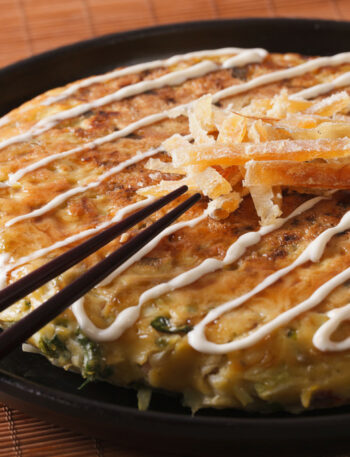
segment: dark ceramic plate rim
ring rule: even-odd
[[[341,427],[350,424],[350,416],[349,409],[343,409],[312,413],[308,415],[294,416],[290,415],[280,416],[210,417],[202,417],[154,411],[140,412],[134,408],[111,404],[75,395],[39,384],[15,375],[0,368],[0,399],[12,405],[30,412],[30,405],[37,405],[42,408],[47,408],[67,417],[81,417],[83,411],[101,417],[101,408],[106,415],[114,414],[117,421],[110,425],[121,428],[139,427],[144,426],[151,433],[154,426],[171,437],[199,434],[202,429],[215,428],[215,436],[225,440],[243,442],[251,439],[251,433],[255,433],[256,438],[261,442],[265,441],[265,433],[271,438],[269,429],[280,435],[274,437],[274,441],[283,441],[288,438],[289,432],[293,429],[300,439],[307,439],[311,427],[316,427],[318,437],[327,431],[330,424]],[[337,30],[350,33],[350,22],[298,19],[250,19],[204,21],[160,26],[99,37],[59,48],[18,62],[0,70],[0,85],[24,72],[33,65],[45,68],[63,56],[75,55],[82,50],[105,47],[110,42],[123,44],[128,41],[153,36],[161,37],[168,34],[188,31],[193,32],[204,30],[216,30],[220,27],[246,26],[251,28],[255,26],[268,28],[279,26],[297,28],[309,27],[315,30],[320,28],[330,32]],[[0,104],[0,112],[12,108],[10,100],[5,97]],[[231,437],[232,427],[242,436]],[[83,77],[90,72],[83,71],[75,77]],[[53,416],[52,421],[62,423],[60,419]],[[210,441],[210,437],[203,437],[203,441]],[[83,423],[83,427],[72,427],[84,430],[86,427]],[[28,93],[28,99],[36,93]],[[130,425],[130,421],[135,421],[135,426]],[[341,432],[339,437],[345,438]],[[97,430],[96,435],[102,435]],[[98,72],[95,67],[93,73]],[[66,83],[62,79],[61,84]],[[34,414],[40,414],[34,410]]]

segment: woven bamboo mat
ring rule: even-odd
[[[166,457],[165,455],[152,452],[142,451],[137,451],[103,441],[97,440],[91,437],[77,434],[73,432],[37,419],[29,417],[20,412],[11,409],[4,405],[0,405],[0,457]]]
[[[54,47],[108,33],[166,23],[203,19],[226,18],[230,17],[289,16],[316,17],[331,19],[350,19],[350,0],[178,0],[174,1],[168,0],[0,0],[0,67],[7,64]]]
[[[350,20],[350,0],[157,0],[0,0],[0,67],[48,49],[85,39],[109,33],[166,23],[194,20],[237,17],[313,17],[343,20]],[[135,451],[83,436],[27,416],[0,404],[0,457],[158,457],[153,453]]]

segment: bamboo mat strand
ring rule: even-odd
[[[245,17],[313,17],[340,20],[350,20],[350,0],[156,0],[0,0],[0,67],[49,49],[104,34],[167,23],[207,19]],[[86,436],[81,435],[27,416],[4,405],[0,405],[0,457],[166,457],[165,455],[131,450]]]

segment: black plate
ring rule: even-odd
[[[80,376],[55,368],[42,357],[23,353],[19,350],[0,362],[0,400],[12,406],[47,420],[100,437],[141,445],[145,449],[161,449],[178,452],[182,455],[226,454],[229,449],[231,455],[238,455],[239,450],[250,451],[257,455],[272,454],[274,450],[280,456],[293,453],[297,447],[310,457],[312,451],[319,456],[334,452],[335,447],[346,448],[349,442],[350,407],[309,413],[298,416],[279,414],[266,416],[250,415],[228,410],[214,411],[205,410],[192,417],[188,409],[182,408],[178,397],[155,393],[148,412],[137,411],[135,392],[101,383],[89,385],[82,390],[76,390],[81,382]],[[0,71],[0,113],[4,114],[10,109],[46,90],[88,75],[104,72],[114,67],[195,50],[230,46],[263,47],[275,52],[293,51],[304,54],[317,55],[327,55],[350,50],[350,23],[313,20],[271,19],[245,19],[239,20],[200,22],[153,28],[102,37],[45,53],[10,66]]]

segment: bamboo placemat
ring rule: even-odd
[[[73,42],[109,33],[166,23],[205,19],[237,17],[282,16],[316,17],[330,19],[350,19],[350,0],[178,0],[174,1],[168,0],[0,0],[0,67],[39,52]]]
[[[98,440],[88,436],[80,435],[76,433],[28,416],[18,411],[10,409],[5,405],[0,405],[0,457],[166,457],[165,455],[146,451],[139,451]]]
[[[350,0],[163,0],[0,0],[0,67],[48,49],[85,39],[109,33],[166,23],[206,19],[238,17],[312,17],[341,20],[350,20]],[[27,416],[0,404],[0,457],[161,457],[151,453],[131,450],[78,434]]]

